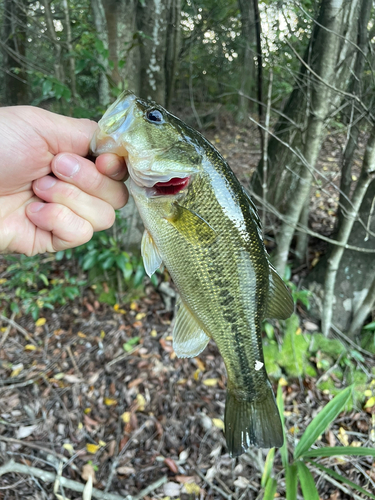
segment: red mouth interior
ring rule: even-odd
[[[160,182],[155,184],[154,187],[157,190],[158,194],[167,195],[175,195],[187,186],[189,182],[190,176],[185,178],[173,178],[166,182]]]

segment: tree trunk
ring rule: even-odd
[[[4,98],[6,105],[28,104],[28,95],[27,74],[25,70],[25,65],[27,18],[27,11],[26,0],[19,0],[16,2],[13,0],[4,0],[3,27],[2,39],[3,43],[3,69],[5,73],[4,80],[5,89]]]
[[[166,38],[167,50],[165,60],[166,88],[166,107],[170,108],[174,91],[177,67],[178,60],[178,56],[180,49],[180,29],[181,7],[181,0],[172,0],[169,15],[169,19],[167,27],[167,40]]]
[[[57,38],[54,26],[52,13],[49,0],[43,0],[44,10],[44,14],[47,30],[48,35],[52,42],[54,47],[54,71],[56,79],[60,81],[60,82],[64,82],[65,78],[64,71],[62,63],[62,56],[61,43]]]
[[[165,63],[167,49],[166,45],[169,14],[172,0],[168,0],[164,2],[161,0],[145,0],[143,3],[139,2],[137,12],[137,28],[145,35],[141,42],[140,49],[141,60],[140,77],[140,96],[147,99],[151,99],[165,106],[166,98],[166,86]]]
[[[257,55],[257,35],[255,17],[254,0],[238,0],[241,16],[241,41],[242,45],[241,49],[240,58],[241,66],[243,70],[240,74],[240,91],[238,107],[238,114],[237,118],[239,122],[243,122],[247,117],[248,113],[253,110],[254,106],[247,96],[255,99],[257,97],[256,88],[256,70],[255,59]]]
[[[76,84],[75,65],[75,58],[72,52],[73,52],[72,38],[68,0],[63,0],[62,5],[63,3],[63,8],[65,21],[66,39],[66,44],[67,50],[69,54],[69,64],[70,86],[74,102],[77,98]]]
[[[281,154],[283,158],[281,164],[289,167],[282,180],[279,172],[275,171],[275,159],[280,159],[277,153],[280,149],[280,143],[273,143],[271,138],[269,149],[269,167],[271,171],[268,189],[276,198],[276,205],[282,202],[282,198],[288,193],[288,199],[285,203],[285,219],[282,223],[277,238],[277,247],[274,259],[274,263],[279,273],[283,275],[295,229],[303,209],[308,200],[311,187],[312,175],[321,147],[325,133],[324,122],[331,110],[332,94],[331,85],[335,81],[336,67],[340,46],[340,38],[336,35],[342,32],[343,26],[343,16],[345,12],[346,0],[331,0],[322,2],[318,23],[315,27],[305,60],[311,62],[308,69],[304,63],[301,72],[305,80],[304,99],[304,113],[299,109],[295,111],[288,106],[297,106],[296,98],[302,98],[300,89],[295,89],[284,113],[290,116],[292,114],[295,121],[300,124],[300,130],[296,131],[291,145],[293,149],[301,151],[298,156],[291,152],[289,148],[281,144]],[[280,124],[275,133],[284,138],[285,133],[280,130]],[[285,185],[286,179],[291,185]],[[294,175],[290,176],[289,169]],[[272,199],[269,194],[268,200]]]
[[[294,197],[299,188],[301,172],[304,178],[306,168],[314,169],[315,163],[309,163],[305,157],[305,150],[309,148],[309,129],[315,115],[323,123],[330,113],[342,100],[341,90],[345,88],[356,58],[356,51],[352,49],[357,40],[359,0],[349,2],[342,0],[321,1],[319,15],[313,31],[309,45],[303,58],[296,85],[283,111],[284,116],[280,117],[275,127],[274,135],[269,142],[268,151],[268,200],[279,210],[285,210],[290,199]],[[252,189],[260,195],[262,183],[262,167],[261,162],[252,180]],[[320,134],[320,143],[316,144],[319,149],[325,133],[323,128]],[[318,97],[322,92],[330,99],[326,102]],[[333,88],[339,90],[334,93]],[[316,109],[318,102],[320,107]],[[296,53],[296,57],[301,57]]]
[[[91,6],[96,30],[98,38],[102,42],[105,47],[108,47],[108,37],[105,14],[103,6],[101,0],[91,0]],[[106,72],[100,72],[99,81],[99,101],[102,106],[105,107],[109,104],[111,100],[110,93],[110,88],[106,73],[108,70],[108,61],[99,53],[99,61],[101,65],[105,68]]]

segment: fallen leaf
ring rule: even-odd
[[[138,313],[135,317],[135,318],[137,321],[141,320],[147,316],[147,313]]]
[[[144,397],[142,394],[137,394],[136,400],[137,402],[138,407],[137,408],[138,411],[145,411],[146,401]]]
[[[20,363],[12,366],[12,371],[10,377],[13,378],[18,376],[24,368],[24,365],[21,363]]]
[[[42,318],[40,318],[35,322],[35,326],[40,327],[38,326],[43,326],[46,322],[46,318],[40,317]]]
[[[208,378],[204,380],[203,379],[203,384],[210,387],[212,386],[216,386],[218,382],[218,379],[214,378]]]
[[[122,421],[126,424],[130,422],[131,414],[131,412],[127,411],[125,412],[121,415]]]
[[[117,473],[121,475],[125,475],[128,476],[136,473],[136,471],[133,467],[129,466],[122,466],[117,468]]]
[[[247,487],[250,483],[248,479],[242,476],[239,476],[234,482],[233,484],[237,487],[243,489]]]
[[[178,468],[176,464],[173,459],[169,458],[165,458],[164,462],[172,472],[176,474],[178,472]]]
[[[90,454],[94,454],[100,449],[100,445],[93,444],[89,443],[90,444],[86,444],[86,449]]]
[[[95,470],[92,464],[90,463],[86,463],[82,468],[81,476],[83,480],[88,481],[89,478],[91,477],[94,484],[97,482],[95,474]]]
[[[219,428],[220,429],[224,430],[225,426],[224,427],[224,423],[221,419],[217,418],[213,418],[212,421],[215,427]]]
[[[37,347],[35,345],[31,344],[27,344],[26,346],[25,344],[24,350],[27,351],[33,351],[37,350]]]
[[[69,443],[65,443],[61,446],[66,450],[67,450],[70,456],[72,456],[74,454],[74,450],[73,446]]]
[[[369,398],[365,405],[365,408],[372,408],[375,404],[375,397],[370,397],[372,398]]]
[[[164,484],[163,489],[165,495],[171,497],[179,497],[180,495],[181,485],[177,483],[173,482],[169,482]]]
[[[90,500],[92,499],[93,483],[93,478],[90,476],[87,481],[83,490],[82,497],[83,500]]]
[[[83,381],[82,379],[77,376],[73,374],[64,374],[63,379],[70,383],[82,383]],[[55,377],[56,379],[56,376]]]
[[[17,428],[16,437],[18,439],[22,439],[27,437],[31,435],[35,431],[38,426],[39,425],[32,425],[28,426],[21,426],[18,430]]]
[[[205,371],[205,365],[199,358],[195,358],[195,360],[199,369],[203,372]]]
[[[150,333],[150,334],[152,337],[156,337],[157,335],[157,331],[154,329],[152,329]]]
[[[104,402],[106,406],[112,406],[117,405],[118,401],[116,399],[112,398],[104,398]]]
[[[200,494],[200,487],[194,482],[185,483],[183,487],[187,494],[193,494],[197,496]]]
[[[341,443],[345,446],[349,446],[349,439],[347,434],[344,428],[342,427],[339,428],[338,438]]]

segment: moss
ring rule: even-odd
[[[315,353],[320,351],[330,356],[334,359],[338,359],[338,357],[346,352],[346,350],[344,346],[339,340],[326,338],[323,334],[316,333],[312,335],[310,348],[310,352]]]

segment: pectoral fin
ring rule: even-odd
[[[182,206],[174,201],[172,214],[166,218],[191,244],[210,244],[216,239],[217,235],[214,229],[198,214],[192,210]]]
[[[194,357],[200,354],[206,347],[209,341],[209,337],[207,336],[191,313],[179,298],[176,306],[177,314],[173,334],[173,347],[178,357],[183,358],[190,357]]]
[[[151,277],[154,273],[162,264],[162,259],[152,237],[146,229],[143,234],[141,245],[141,252],[143,259],[145,270],[148,276]]]
[[[286,319],[294,312],[294,305],[292,297],[287,287],[273,266],[269,264],[270,271],[269,282],[269,292],[266,312],[264,317],[279,319]]]

